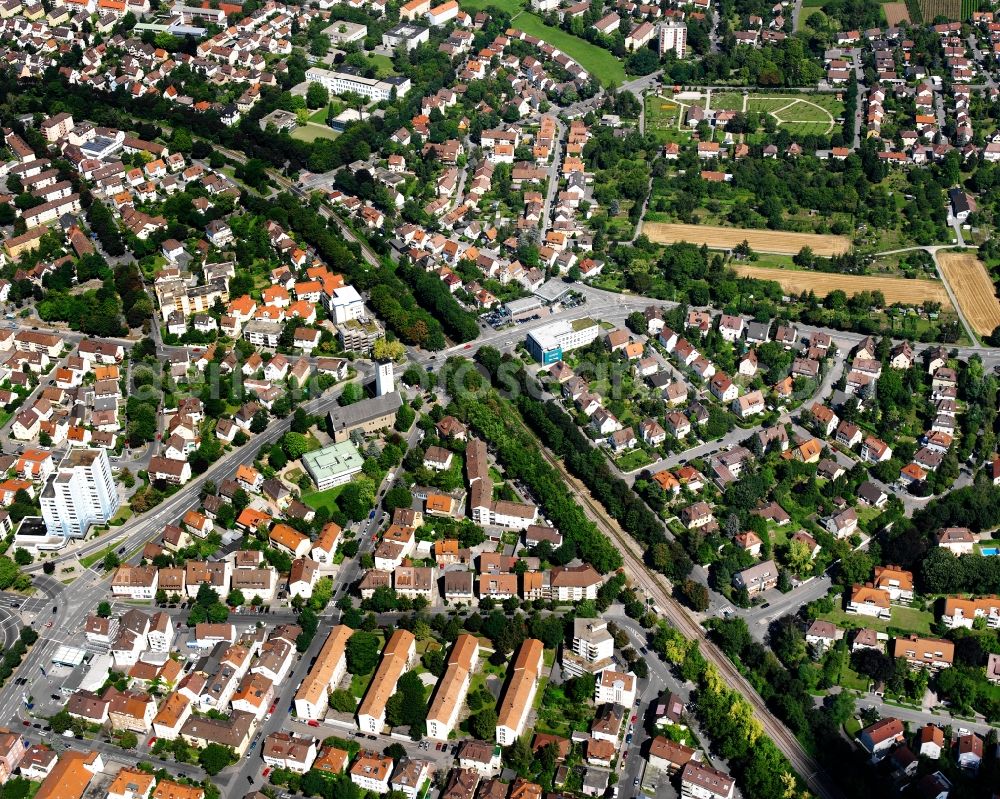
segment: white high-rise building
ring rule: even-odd
[[[376,364],[375,382],[376,396],[383,396],[391,393],[395,391],[394,382],[393,361],[378,361]]]
[[[659,54],[661,57],[669,51],[674,51],[678,59],[683,59],[686,52],[686,26],[682,23],[672,22],[662,24],[659,29]]]
[[[365,317],[365,311],[363,299],[353,286],[348,285],[334,289],[332,295],[325,295],[326,307],[333,321],[339,325],[348,321]]]
[[[107,451],[103,449],[73,449],[64,458],[55,473],[49,476],[40,496],[41,511],[49,535],[61,535],[67,538],[79,538],[84,536],[92,524],[106,524],[119,509],[120,501],[113,478]]]

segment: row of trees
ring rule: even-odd
[[[370,289],[369,303],[373,310],[404,343],[435,349],[443,349],[446,343],[441,323],[435,316],[419,306],[408,286],[387,266],[367,270],[358,247],[349,245],[342,239],[313,207],[303,204],[289,194],[282,194],[274,201],[244,195],[244,205],[251,211],[292,229],[314,248],[326,262],[360,290]]]
[[[682,580],[687,577],[694,564],[678,543],[667,540],[663,524],[625,481],[613,473],[604,454],[590,445],[572,418],[552,401],[543,403],[523,393],[518,399],[518,407],[527,422],[549,448],[563,459],[570,472],[584,483],[592,495],[622,527],[629,534],[647,548],[647,561],[659,568],[673,580]],[[654,556],[654,548],[667,550],[667,557]]]
[[[564,547],[572,547],[578,555],[602,574],[620,568],[623,562],[620,552],[587,518],[556,470],[545,462],[534,439],[519,423],[516,410],[510,403],[491,391],[484,396],[470,397],[466,392],[450,392],[460,406],[462,415],[493,448],[509,477],[523,482],[540,502],[547,517],[564,535]]]
[[[400,264],[395,272],[412,288],[417,302],[437,319],[451,338],[462,343],[475,339],[479,333],[478,323],[475,315],[462,308],[436,273],[429,272],[410,264]]]

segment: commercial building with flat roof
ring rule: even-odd
[[[377,102],[392,99],[393,91],[399,100],[406,95],[412,86],[410,80],[404,76],[391,76],[380,79],[367,78],[359,73],[355,74],[344,69],[340,71],[334,71],[312,66],[306,73],[306,80],[322,84],[330,93],[340,96],[350,92]]]
[[[303,466],[316,484],[318,489],[322,490],[349,482],[354,475],[360,473],[363,463],[363,458],[351,441],[342,441],[311,452],[305,453],[302,457]]]
[[[530,331],[527,335],[526,346],[533,357],[542,364],[549,365],[562,360],[564,353],[587,345],[597,339],[601,328],[593,319],[583,318],[576,320],[559,320]]]
[[[382,35],[382,43],[385,48],[394,50],[402,46],[406,51],[410,51],[429,41],[429,29],[415,24],[403,22],[386,31]]]

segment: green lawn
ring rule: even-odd
[[[929,635],[931,626],[934,620],[933,613],[912,608],[892,605],[892,621],[887,621],[858,614],[850,614],[841,608],[838,608],[819,617],[844,628],[857,628],[868,627],[880,632],[886,632],[891,628],[896,628],[921,635]]]
[[[323,507],[327,507],[331,512],[337,509],[336,500],[347,484],[345,484],[321,491],[313,491],[302,496],[302,502],[315,510],[318,510]]]
[[[307,124],[296,128],[290,135],[294,139],[309,142],[315,141],[316,139],[325,138],[334,139],[340,134],[324,124],[319,124],[312,122],[308,122]]]
[[[619,468],[624,472],[628,472],[633,471],[647,465],[652,462],[650,457],[644,450],[636,448],[618,458],[616,462]]]
[[[841,687],[846,690],[855,690],[861,692],[867,692],[869,681],[867,677],[862,676],[855,672],[847,665],[843,671],[840,681]]]
[[[465,10],[471,13],[485,9],[491,6],[506,12],[513,17],[520,13],[524,10],[524,4],[518,0],[462,0],[460,6]]]
[[[460,5],[466,12],[473,13],[493,6],[510,14],[512,18],[511,26],[539,38],[558,48],[575,60],[604,86],[624,83],[625,73],[622,61],[608,51],[560,29],[549,26],[538,16],[524,10],[524,3],[517,0],[461,0]]]
[[[349,689],[351,694],[359,699],[363,697],[374,675],[374,671],[364,675],[352,675]]]
[[[381,78],[397,74],[394,68],[391,58],[380,54],[370,53],[368,56],[369,63],[376,67],[377,73],[377,77]]]

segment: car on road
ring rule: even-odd
[[[50,621],[46,623],[45,627],[47,628],[51,628],[53,625],[53,623],[50,619]]]
[[[639,779],[637,778],[635,778],[633,782],[634,787],[637,787],[639,784]]]
[[[312,719],[307,721],[307,724],[312,727],[319,727],[321,723],[317,720],[312,720]]]
[[[267,767],[263,770],[262,775],[262,777],[266,779],[269,775],[271,772],[271,767]]]
[[[637,714],[633,714],[630,720],[630,724],[634,725],[636,723],[637,719]]]
[[[152,748],[158,740],[156,736],[154,736],[149,739],[148,744],[147,744],[149,748]]]

